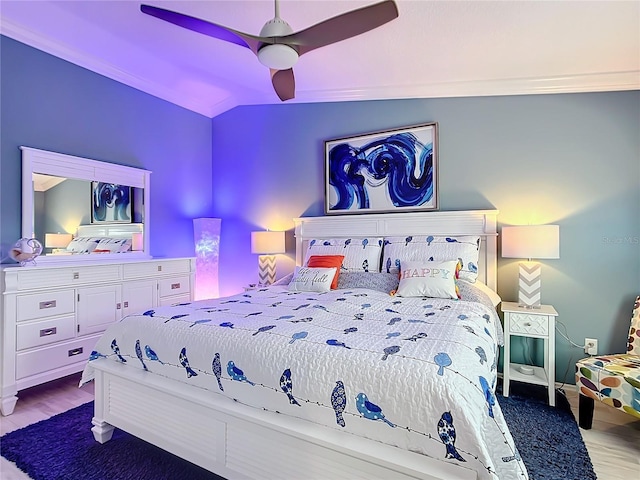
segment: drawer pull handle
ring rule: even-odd
[[[56,300],[51,300],[53,301],[44,301],[39,303],[39,308],[41,309],[45,309],[52,308],[56,307]]]
[[[531,322],[525,322],[523,325],[527,327],[530,327],[531,326]]]
[[[157,271],[160,272],[162,271],[162,265],[158,265],[157,267]]]
[[[83,353],[83,348],[81,347],[74,349],[68,351],[68,356],[70,357],[79,355]]]
[[[39,333],[40,337],[44,337],[52,335],[55,335],[57,332],[57,328],[55,327],[53,327],[51,328],[39,330],[41,331]]]
[[[175,283],[171,284],[171,286],[172,291],[174,289],[179,289],[181,285],[180,283]]]
[[[74,272],[73,275],[73,279],[75,280],[79,279],[79,272]]]
[[[128,308],[129,306],[128,301],[125,301],[124,304],[124,308]]]

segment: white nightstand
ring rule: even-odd
[[[504,355],[503,394],[506,398],[509,394],[509,385],[511,380],[546,386],[548,388],[549,404],[555,407],[555,319],[558,314],[551,305],[542,305],[536,309],[519,307],[517,303],[509,302],[502,302],[501,309],[504,314],[504,324],[505,338]],[[511,362],[510,343],[512,336],[538,338],[544,340],[544,367],[524,365]],[[533,369],[532,374],[526,374],[521,371],[521,367],[528,367]]]

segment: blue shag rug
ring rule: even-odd
[[[35,480],[225,480],[220,477],[119,430],[115,430],[111,441],[101,445],[95,441],[90,430],[93,413],[93,401],[48,419],[7,434],[0,438],[0,453]],[[502,397],[499,386],[497,398],[530,476],[531,480],[587,480],[596,479],[589,456],[566,398],[557,393],[556,409],[545,404],[546,390],[534,386],[513,384],[509,398]]]

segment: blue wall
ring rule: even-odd
[[[155,256],[194,256],[192,218],[209,215],[212,203],[211,186],[211,120],[207,118],[0,35],[0,122],[0,216],[1,222],[0,249],[4,258],[10,246],[21,236],[21,163],[19,145],[27,146],[151,170],[151,253]]]
[[[439,174],[440,206],[441,210],[499,208],[499,224],[555,223],[560,225],[561,259],[543,262],[543,303],[554,304],[572,341],[582,343],[585,337],[599,338],[601,352],[622,352],[625,348],[632,303],[640,288],[640,91],[629,92],[409,100],[238,107],[213,119],[213,181],[214,213],[224,219],[221,243],[221,294],[235,293],[245,284],[256,281],[257,257],[250,253],[249,231],[258,228],[291,230],[293,217],[323,214],[324,184],[324,140],[434,121],[439,123]],[[498,291],[505,300],[517,300],[517,259],[499,259]],[[566,340],[557,337],[557,378],[572,382],[575,360],[584,356],[582,350],[570,347]],[[289,258],[279,256],[279,276],[292,269],[293,244],[289,246]],[[532,345],[540,359],[540,347]]]

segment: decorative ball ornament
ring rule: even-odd
[[[17,262],[19,262],[21,266],[31,263],[36,264],[35,259],[43,252],[43,246],[36,238],[20,238],[14,245],[9,252],[10,258]]]

